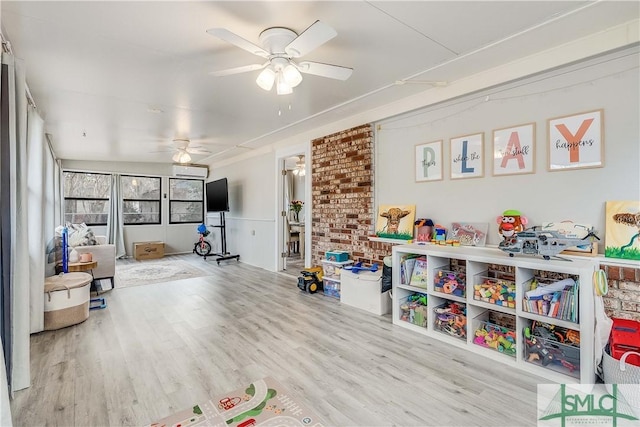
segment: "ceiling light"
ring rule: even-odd
[[[288,84],[288,83],[285,79],[282,72],[277,73],[276,87],[276,91],[278,95],[282,95],[291,94],[292,92],[292,86]]]
[[[306,174],[306,165],[304,160],[304,156],[301,155],[297,158],[299,159],[296,163],[296,168],[291,172],[295,175],[300,176],[305,176]]]
[[[302,81],[302,75],[294,65],[289,64],[282,70],[282,74],[284,79],[291,88],[295,87],[299,85]]]
[[[256,80],[257,85],[261,88],[269,92],[272,88],[276,78],[276,72],[268,66],[261,72]]]
[[[191,157],[186,151],[180,150],[174,154],[172,158],[173,161],[179,163],[188,163],[191,161]]]

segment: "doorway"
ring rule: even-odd
[[[295,154],[284,158],[284,165],[281,175],[283,177],[282,190],[283,201],[282,212],[283,245],[282,250],[283,264],[283,271],[297,276],[305,266],[305,245],[306,191],[306,181],[307,177],[306,158],[305,154]]]

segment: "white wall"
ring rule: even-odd
[[[546,221],[571,220],[595,225],[600,236],[604,238],[604,209],[606,200],[636,200],[640,198],[639,98],[638,47],[630,49],[478,93],[382,121],[376,135],[376,196],[378,204],[416,204],[418,218],[429,218],[446,226],[455,221],[490,222],[488,244],[497,244],[499,240],[495,218],[507,209],[519,209],[534,225]],[[596,109],[604,109],[604,132],[605,166],[601,168],[553,172],[547,172],[547,119]],[[529,122],[536,122],[536,157],[535,174],[492,177],[492,130]],[[483,178],[465,179],[453,181],[449,178],[449,138],[480,132],[484,132],[485,174]],[[415,183],[415,145],[443,139],[444,181]]]
[[[157,241],[165,241],[165,254],[192,252],[194,244],[198,240],[197,224],[169,224],[168,197],[168,178],[171,174],[173,164],[146,163],[106,162],[65,160],[62,162],[63,170],[133,174],[162,177],[162,189],[163,197],[161,203],[161,225],[125,225],[124,230],[125,248],[128,256],[133,256],[133,246],[134,242]],[[106,227],[91,226],[95,233],[102,235],[106,234]]]
[[[242,262],[273,271],[277,261],[278,254],[275,250],[275,230],[277,226],[275,217],[277,198],[275,191],[276,186],[274,170],[275,152],[267,152],[246,160],[241,163],[216,168],[211,171],[209,180],[228,178],[230,212],[226,213],[227,227],[227,251],[233,254],[239,254]],[[220,250],[221,242],[218,229],[210,228],[212,234],[209,238],[213,245],[216,252]],[[219,214],[210,212],[207,216],[207,224],[219,224]]]

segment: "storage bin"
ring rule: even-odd
[[[324,277],[323,280],[323,289],[324,295],[340,299],[340,281],[331,279]]]
[[[349,259],[349,253],[345,251],[328,251],[326,252],[325,253],[325,257],[327,261],[341,262],[348,261]]]
[[[464,298],[466,294],[466,276],[464,272],[458,272],[442,269],[436,269],[434,272],[434,291],[456,296],[462,297]]]
[[[88,318],[89,314],[90,286],[92,281],[92,277],[89,273],[75,272],[46,277],[44,289],[45,294],[44,311],[44,330],[54,330],[77,324],[84,321]]]
[[[474,330],[473,344],[492,349],[499,352],[515,358],[517,340],[515,326],[515,316],[499,313],[501,316],[495,316],[496,312],[487,310],[474,318],[472,325]]]
[[[489,277],[485,275],[476,275],[474,279],[474,290],[473,299],[496,305],[515,309],[516,288],[514,281]]]
[[[460,339],[466,340],[467,332],[466,304],[459,303],[451,301],[448,301],[434,308],[434,329]]]
[[[342,269],[340,276],[340,295],[341,303],[367,311],[377,315],[383,315],[391,312],[391,299],[388,292],[381,293],[382,285],[381,271],[374,272],[366,271],[362,271],[358,273]]]
[[[524,350],[525,360],[530,363],[576,378],[580,378],[580,347],[572,345],[564,344],[554,340],[531,335],[527,338],[525,334],[524,343]]]
[[[340,280],[340,272],[344,266],[349,265],[354,262],[350,260],[341,262],[334,261],[322,260],[323,268],[323,276],[327,278],[336,280]]]
[[[399,311],[400,320],[419,326],[426,328],[428,327],[428,316],[427,295],[420,293],[414,293],[401,299],[399,306],[400,310]]]

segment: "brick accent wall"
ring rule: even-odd
[[[609,287],[609,292],[603,299],[606,313],[610,317],[629,319],[640,321],[640,268],[601,265],[600,268],[604,270],[607,274]]]
[[[374,201],[373,196],[374,166],[373,127],[367,124],[326,136],[312,141],[311,165],[312,193],[312,265],[320,265],[326,251],[335,250],[348,251],[354,261],[369,265],[375,262],[381,263],[384,256],[391,254],[391,245],[387,243],[369,241],[368,236],[374,234]]]

